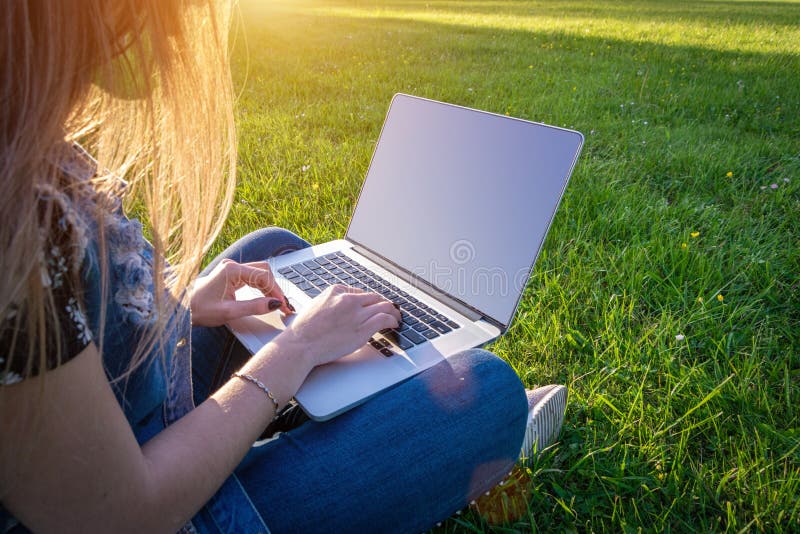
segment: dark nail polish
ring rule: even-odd
[[[286,305],[289,309],[292,312],[296,312],[296,311],[292,304],[289,302],[288,297],[285,296],[284,299]]]
[[[282,304],[280,300],[276,299],[273,299],[268,303],[268,307],[269,311],[273,311],[281,307]]]
[[[399,311],[401,309],[399,304],[395,303],[393,303],[393,306]]]

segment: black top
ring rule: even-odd
[[[49,203],[51,207],[51,214],[48,235],[41,265],[42,284],[52,291],[54,309],[46,307],[47,356],[45,366],[49,370],[73,358],[92,342],[92,335],[85,318],[82,292],[80,286],[80,262],[82,255],[75,240],[75,225],[71,223],[68,205],[52,197]],[[30,361],[25,312],[30,303],[23,302],[14,306],[0,324],[0,386],[14,384],[41,372],[37,346]],[[56,350],[56,341],[60,346],[60,351]]]

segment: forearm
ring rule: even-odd
[[[207,502],[238,464],[276,412],[271,399],[253,383],[237,378],[228,382],[208,400],[141,447],[109,383],[98,348],[91,342],[80,354],[47,373],[46,382],[30,379],[0,389],[0,434],[14,436],[15,440],[0,440],[0,491],[3,495],[3,506],[35,532],[60,532],[105,530],[117,532],[174,532]],[[377,294],[351,291],[340,285],[325,290],[292,324],[293,325],[249,361],[242,370],[264,383],[282,406],[297,392],[313,365],[324,364],[361,347],[375,331],[398,326],[399,311]]]
[[[197,408],[147,442],[142,448],[148,467],[149,494],[154,499],[149,506],[156,513],[155,517],[170,518],[179,526],[193,515],[214,493],[235,468],[275,414],[275,407],[267,395],[254,384],[238,378],[232,378]],[[281,406],[285,405],[295,394],[311,369],[303,352],[305,347],[286,333],[257,353],[240,371],[254,376],[267,386]]]

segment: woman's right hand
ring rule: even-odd
[[[304,354],[309,359],[312,366],[328,363],[352,352],[365,345],[371,336],[382,329],[398,327],[401,319],[400,313],[393,303],[378,294],[340,285],[334,285],[327,288],[313,300],[310,306],[299,312],[295,319],[282,336],[288,334],[305,347]]]

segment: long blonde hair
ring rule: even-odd
[[[44,369],[48,350],[59,350],[51,332],[46,332],[47,317],[54,317],[52,291],[41,279],[42,248],[41,187],[57,187],[57,173],[50,162],[64,142],[79,142],[97,159],[99,171],[92,183],[101,192],[123,176],[130,184],[124,201],[146,215],[155,252],[154,270],[155,292],[162,319],[170,314],[168,299],[157,298],[168,290],[178,297],[196,273],[204,254],[220,230],[232,202],[235,174],[236,147],[227,43],[230,7],[208,0],[21,0],[4,3],[0,16],[0,70],[0,259],[0,321],[15,314],[30,350],[26,369]],[[164,320],[151,339],[143,339],[130,366],[135,367],[163,330]],[[161,258],[171,263],[166,277]],[[108,274],[102,270],[106,285]]]

